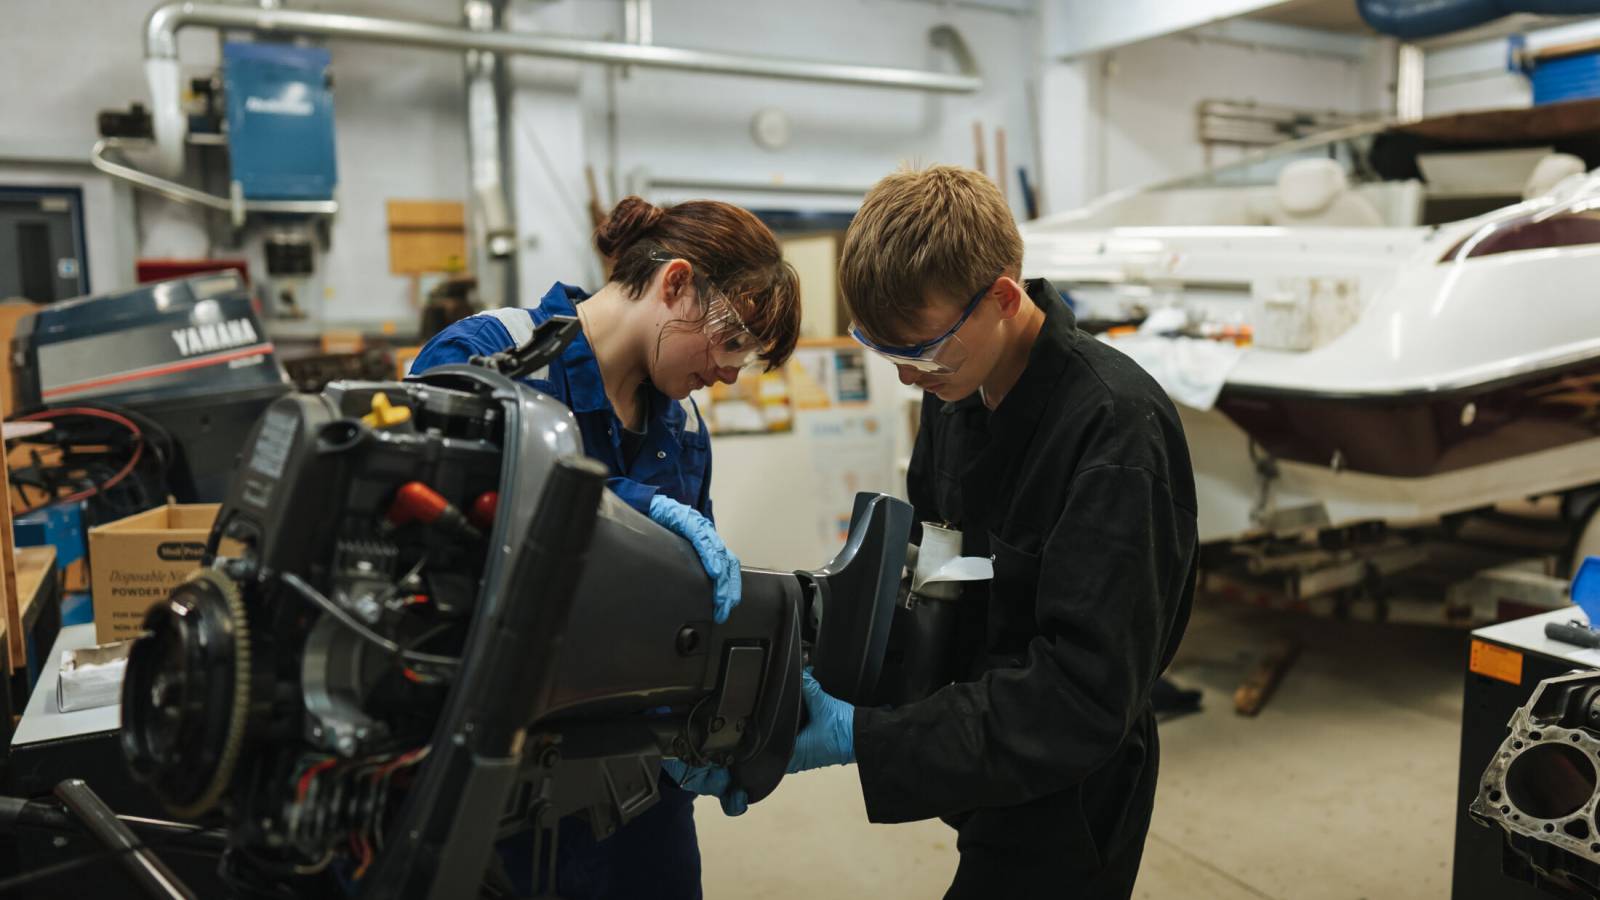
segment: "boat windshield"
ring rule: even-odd
[[[1511,252],[1595,244],[1600,244],[1600,172],[1570,177],[1544,195],[1525,202],[1486,222],[1472,234],[1452,247],[1439,261],[1444,263]]]
[[[1156,191],[1213,187],[1272,186],[1285,166],[1302,159],[1332,159],[1343,168],[1351,185],[1384,181],[1384,177],[1370,164],[1375,140],[1387,127],[1384,122],[1367,122],[1249,152],[1236,161],[1206,170],[1147,186],[1145,190]]]

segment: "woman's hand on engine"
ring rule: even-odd
[[[714,603],[714,622],[722,624],[741,600],[741,572],[739,559],[730,552],[710,521],[691,507],[658,493],[651,499],[648,516],[655,522],[689,541],[699,555],[702,565],[715,584]]]

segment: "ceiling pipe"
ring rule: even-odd
[[[473,50],[590,62],[802,81],[952,93],[971,93],[980,89],[983,81],[968,67],[962,74],[779,58],[652,45],[611,42],[522,32],[480,31],[449,25],[347,14],[281,9],[267,9],[192,2],[175,2],[156,8],[146,22],[146,59],[177,59],[177,32],[188,26],[247,29],[268,33],[309,35],[455,51]]]
[[[269,9],[196,2],[171,2],[153,9],[145,24],[145,66],[151,89],[157,167],[170,178],[182,170],[184,138],[187,124],[179,103],[178,32],[192,26],[251,30],[268,34],[314,36],[452,51],[480,51],[596,63],[834,84],[947,93],[972,93],[983,87],[970,53],[962,46],[951,46],[961,72],[955,74],[930,71],[779,58],[642,44],[611,42],[526,32],[478,31],[452,25],[360,15],[276,8]],[[939,33],[938,43],[950,47],[950,34]]]

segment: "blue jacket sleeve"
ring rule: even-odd
[[[708,521],[715,522],[711,492],[712,457],[708,448],[704,477],[702,481],[701,491],[695,507]]]
[[[608,478],[607,484],[609,489],[630,506],[648,517],[652,499],[660,491],[657,487],[622,476],[613,476]]]
[[[419,375],[436,366],[466,363],[472,356],[491,354],[505,350],[514,344],[510,335],[499,321],[487,316],[479,317],[474,316],[454,323],[429,340],[411,364],[411,374]]]

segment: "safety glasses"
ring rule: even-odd
[[[967,359],[967,350],[957,333],[971,316],[999,276],[987,282],[968,302],[959,319],[943,334],[933,339],[909,346],[882,345],[867,337],[856,322],[851,324],[850,333],[855,340],[892,363],[927,374],[946,375],[955,373]]]
[[[700,295],[706,299],[706,314],[701,323],[701,329],[709,341],[711,358],[718,368],[733,368],[742,369],[753,365],[759,360],[762,349],[760,342],[745,324],[725,295],[710,288],[705,279],[699,277],[697,272],[696,283]],[[661,252],[652,252],[649,258],[653,263],[669,263],[677,258]]]
[[[710,342],[710,351],[713,360],[719,368],[736,368],[741,369],[754,365],[760,357],[762,348],[756,337],[747,327],[724,295],[715,292],[707,305],[707,313],[702,329]]]

